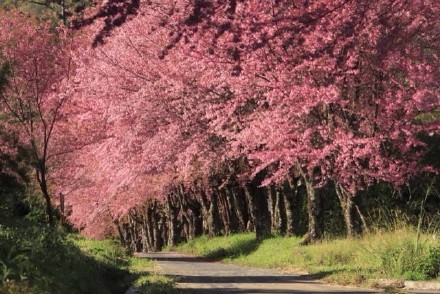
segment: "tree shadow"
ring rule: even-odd
[[[249,255],[253,252],[258,249],[262,242],[261,240],[254,239],[252,240],[241,240],[235,243],[231,246],[227,248],[219,248],[215,250],[209,252],[202,256],[211,261],[218,261],[223,259],[232,258]]]
[[[296,290],[286,289],[288,290],[282,289],[255,289],[243,288],[239,289],[235,288],[214,288],[210,289],[202,288],[197,289],[196,287],[192,289],[180,289],[182,293],[201,294],[212,294],[235,293],[247,294],[266,293],[275,293],[279,294],[290,293],[306,294],[313,293],[319,293],[315,290]],[[344,291],[342,292],[354,294],[366,293],[365,291]],[[318,292],[321,293],[342,293],[335,291],[329,291],[327,292]]]
[[[204,275],[183,275],[177,274],[179,275],[166,275],[179,283],[214,284],[227,284],[231,283],[238,284],[244,283],[255,284],[286,284],[301,283],[312,284],[319,283],[312,279],[307,276],[279,275],[273,274],[275,275],[266,274],[268,275],[224,275],[220,276]]]
[[[315,280],[318,277],[325,277],[333,272],[322,272],[316,275],[298,275],[298,276],[278,274],[270,275],[271,274],[263,275],[229,275],[225,276],[199,275],[190,276],[184,275],[166,275],[179,284],[189,284],[189,288],[179,288],[184,293],[318,293],[318,288],[320,293],[361,293],[374,292],[374,290],[351,289],[347,289],[324,286],[320,287],[320,282]]]
[[[156,261],[175,262],[196,262],[194,263],[201,262],[210,262],[211,260],[205,257],[191,256],[173,255],[157,253],[136,253],[135,255],[136,257],[145,258]]]

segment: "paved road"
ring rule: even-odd
[[[300,293],[378,293],[371,290],[354,288],[341,287],[323,284],[314,280],[309,276],[303,275],[298,275],[284,274],[274,270],[264,269],[259,269],[207,261],[203,259],[178,253],[137,253],[136,256],[149,258],[155,260],[158,267],[159,272],[175,279],[178,287],[184,289],[190,293],[203,293],[212,294],[217,293],[221,294],[230,293]]]

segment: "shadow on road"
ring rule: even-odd
[[[257,284],[266,283],[275,283],[279,284],[284,283],[317,283],[308,276],[277,276],[273,275],[269,276],[260,276],[262,275],[254,276],[239,276],[241,275],[233,276],[223,276],[189,275],[191,276],[183,275],[166,275],[169,277],[180,283],[199,283],[203,284],[214,283],[253,283]]]
[[[196,263],[201,262],[211,262],[212,260],[205,257],[201,257],[185,256],[187,257],[179,256],[165,256],[150,254],[148,258],[149,259],[161,262],[181,262],[183,263],[192,262]],[[134,256],[143,257],[143,255],[138,253]]]
[[[309,290],[311,291],[303,290],[293,290],[289,289],[285,290],[279,289],[249,289],[243,288],[239,289],[233,288],[211,289],[205,289],[207,288],[200,289],[196,289],[181,289],[182,293],[190,294],[213,294],[238,293],[243,294],[270,293],[274,294],[276,293],[280,294],[289,293],[305,294],[316,293],[320,293],[315,290]],[[365,294],[365,292],[355,292],[351,291],[345,293],[356,294]],[[332,293],[340,293],[339,291],[335,291]]]
[[[267,269],[259,269],[221,263],[206,262],[211,259],[190,256],[180,253],[173,252],[169,253],[140,253],[135,255],[157,261],[162,273],[176,282],[179,288],[185,293],[206,293],[210,294],[217,293],[283,293],[357,293],[374,292],[367,290],[348,289],[341,287],[336,287],[319,283],[317,280],[331,274],[331,272],[322,272],[313,275],[289,274],[280,273],[275,270]],[[236,254],[240,249],[249,252],[256,249],[259,243],[255,242],[249,242],[238,246],[235,249],[228,252],[220,252],[223,254]]]

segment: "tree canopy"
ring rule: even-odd
[[[23,134],[30,133],[30,144],[37,144],[36,131],[46,147],[36,157],[45,167],[38,172],[46,172],[47,145],[60,112],[69,123],[63,125],[63,134],[53,136],[68,152],[59,152],[53,180],[54,191],[68,195],[68,201],[73,207],[72,220],[79,225],[93,223],[103,215],[117,218],[148,199],[165,200],[174,186],[182,185],[189,188],[200,182],[208,195],[213,194],[208,182],[226,165],[240,184],[245,186],[252,182],[258,187],[278,185],[297,177],[306,183],[311,207],[317,203],[315,190],[333,184],[343,206],[349,236],[353,233],[350,227],[354,199],[365,189],[375,183],[386,182],[398,188],[418,173],[435,170],[432,166],[421,163],[428,146],[420,136],[439,136],[440,121],[436,116],[439,110],[440,4],[436,0],[318,1],[243,1],[227,0],[205,1],[109,1],[89,9],[82,18],[74,21],[70,32],[74,37],[72,66],[74,71],[66,87],[61,88],[56,81],[63,80],[68,54],[49,51],[68,48],[62,43],[45,48],[50,38],[31,35],[27,21],[21,23],[24,32],[3,33],[17,41],[33,43],[15,47],[11,65],[23,65],[22,84],[27,86],[36,81],[44,83],[35,87],[13,87],[18,95],[4,94],[4,102],[25,128]],[[30,71],[37,62],[49,62],[35,77]],[[30,105],[17,112],[8,98],[21,105]],[[35,96],[36,107],[25,100]],[[0,45],[4,57],[8,47]]]

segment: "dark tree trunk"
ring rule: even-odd
[[[225,190],[226,201],[229,213],[230,219],[230,229],[231,233],[235,233],[239,231],[240,230],[239,217],[238,217],[236,212],[237,212],[234,208],[234,201],[231,189],[231,187],[227,187]]]
[[[177,214],[177,210],[173,204],[172,197],[172,195],[168,195],[167,198],[166,205],[166,209],[168,224],[168,240],[167,245],[170,246],[174,246],[177,244],[178,232]]]
[[[291,189],[287,184],[283,184],[283,191],[282,196],[284,204],[285,213],[286,221],[286,227],[285,234],[288,236],[293,236],[295,233],[293,214],[293,203],[294,193],[298,193],[296,189]]]
[[[287,225],[287,219],[286,210],[284,202],[283,190],[282,186],[277,186],[275,190],[276,196],[276,215],[277,227],[276,225],[278,232],[282,235],[286,235]]]
[[[267,192],[267,197],[268,207],[271,219],[271,225],[272,225],[271,229],[275,231],[277,230],[276,227],[277,227],[276,216],[276,204],[274,187],[272,185],[267,187],[266,186]]]
[[[251,213],[254,217],[254,221],[256,237],[259,240],[267,238],[271,236],[271,218],[268,206],[266,188],[256,186],[254,182],[247,182],[244,187],[246,196],[248,199],[251,207],[250,208]]]
[[[238,224],[237,230],[240,232],[244,232],[246,229],[246,225],[248,221],[249,217],[247,212],[248,210],[246,203],[244,200],[242,195],[238,195],[239,193],[238,188],[234,186],[235,187],[232,187],[230,192],[231,200],[231,204],[237,218],[237,226]]]
[[[272,230],[284,235],[286,226],[285,221],[286,217],[285,216],[284,202],[283,204],[282,199],[280,187],[276,186],[269,186],[268,189],[268,200],[270,209],[272,226]]]
[[[38,182],[42,193],[45,200],[46,214],[48,218],[48,224],[53,227],[55,223],[54,218],[52,205],[51,200],[51,198],[48,191],[46,175],[45,167],[44,163],[41,163],[42,167],[36,169],[37,177]]]
[[[196,197],[194,197],[188,196],[188,205],[192,213],[191,214],[191,237],[192,239],[202,235],[203,231],[203,220],[201,214],[202,213],[201,204],[198,202]]]
[[[218,207],[218,196],[216,192],[213,192],[210,199],[210,204],[208,212],[208,219],[207,217],[209,236],[216,236],[220,235],[220,219]]]
[[[232,231],[232,221],[231,212],[230,208],[228,204],[226,191],[225,188],[221,188],[223,189],[217,191],[219,208],[220,216],[222,220],[223,224],[224,231],[224,235],[230,235]]]
[[[197,199],[201,206],[201,214],[202,230],[202,234],[204,235],[208,235],[210,234],[209,225],[209,211],[210,205],[206,195],[202,188],[199,192],[195,194]]]
[[[153,234],[153,225],[152,221],[154,212],[153,202],[149,201],[146,206],[145,211],[145,226],[148,246],[146,251],[151,252],[149,251],[154,251],[154,244],[155,242]]]
[[[131,210],[128,215],[128,221],[130,232],[131,239],[130,240],[130,249],[135,252],[139,252],[143,250],[142,242],[141,237],[142,235],[140,225],[142,225],[142,219],[141,219],[136,215],[136,211],[135,210]]]
[[[246,227],[249,232],[254,231],[256,231],[255,230],[256,209],[253,197],[251,194],[251,192],[245,186],[243,190],[244,190],[245,199],[246,199],[249,217]]]

